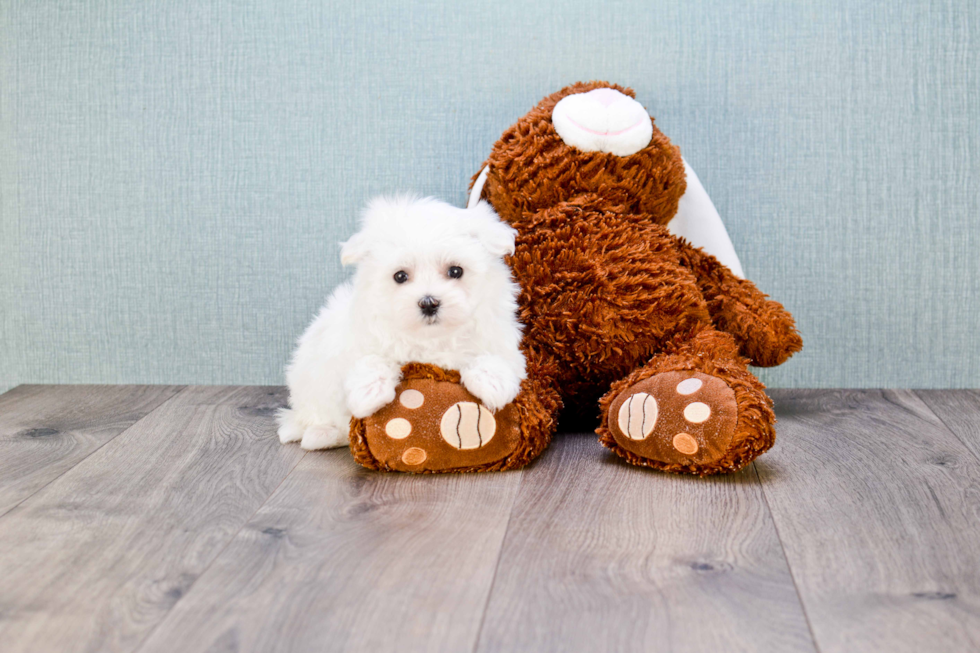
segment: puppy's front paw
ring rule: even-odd
[[[460,372],[462,384],[486,406],[490,411],[495,412],[507,405],[516,397],[520,390],[521,379],[508,367],[504,361],[494,357],[485,356],[477,359],[474,364],[464,369]]]
[[[384,379],[376,379],[359,387],[354,387],[348,392],[347,399],[348,408],[353,416],[359,418],[368,417],[384,406],[392,402],[395,398],[395,384],[391,383]]]
[[[354,417],[361,418],[368,417],[384,406],[393,401],[395,397],[396,386],[400,379],[400,370],[389,365],[381,358],[374,356],[369,356],[358,361],[346,378],[344,384],[348,409]]]

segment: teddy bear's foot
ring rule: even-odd
[[[444,371],[433,366],[413,364],[405,367],[402,382],[397,386],[395,400],[366,419],[352,420],[351,447],[356,460],[367,467],[386,471],[419,472],[445,472],[486,471],[521,467],[529,461],[529,445],[521,424],[522,403],[528,399],[520,397],[494,414],[460,384],[458,373]]]
[[[763,385],[747,369],[731,336],[710,329],[701,332],[691,341],[671,354],[661,355],[620,381],[616,382],[601,401],[602,423],[597,430],[601,443],[632,463],[672,472],[705,475],[739,470],[773,445],[775,436],[774,415]]]
[[[371,456],[386,470],[412,472],[458,471],[486,467],[507,457],[517,447],[519,431],[513,406],[509,404],[496,413],[492,413],[458,383],[428,379],[412,379],[401,382],[396,388],[396,400],[364,420],[364,437]]]
[[[643,458],[668,464],[688,466],[709,465],[723,458],[731,445],[737,421],[737,405],[734,392],[722,379],[706,374],[688,371],[672,371],[651,376],[629,387],[614,398],[608,412],[608,427],[618,446]]]

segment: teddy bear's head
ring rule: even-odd
[[[604,82],[575,83],[545,98],[540,103],[505,132],[495,145],[485,167],[485,181],[481,194],[512,225],[528,215],[583,194],[596,194],[617,210],[648,215],[659,224],[666,224],[676,213],[678,201],[685,189],[685,173],[679,150],[654,125],[652,118],[636,100],[632,89]]]

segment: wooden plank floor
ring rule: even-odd
[[[0,651],[380,651],[980,651],[980,393],[973,391],[774,390],[779,421],[777,447],[737,475],[701,479],[666,475],[627,465],[599,446],[591,434],[561,434],[540,460],[525,470],[488,475],[418,476],[377,474],[356,466],[346,450],[310,453],[277,443],[272,416],[285,397],[281,387],[21,386],[0,397]]]

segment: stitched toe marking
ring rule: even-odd
[[[456,449],[475,449],[485,446],[493,437],[496,430],[496,421],[492,413],[485,407],[474,402],[458,402],[452,406],[444,413],[440,425],[440,431],[444,440]]]
[[[632,440],[642,440],[648,437],[656,425],[658,414],[658,405],[656,399],[648,393],[640,392],[629,397],[620,408],[618,416],[618,424],[621,431]]]

